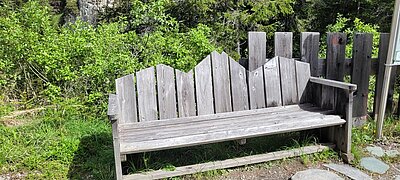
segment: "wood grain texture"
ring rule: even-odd
[[[247,73],[245,68],[241,66],[238,62],[235,61],[231,58],[229,58],[230,66],[231,83],[232,97],[232,103],[233,111],[237,111],[248,110],[249,108],[249,98],[247,82]]]
[[[119,107],[118,102],[118,98],[116,94],[109,94],[108,107],[107,114],[110,121],[113,122],[117,120],[118,120]]]
[[[223,52],[219,54],[215,51],[211,53],[212,71],[214,99],[215,108],[215,112],[217,113],[224,112],[228,112],[232,111],[232,107],[231,92],[230,88],[231,86],[229,68],[229,58],[227,54]]]
[[[251,71],[255,70],[260,67],[265,63],[266,57],[266,33],[264,32],[249,32],[248,35],[248,40],[249,56],[248,69]]]
[[[357,90],[357,85],[349,83],[347,83],[339,81],[332,80],[320,78],[314,77],[310,77],[310,82],[316,83],[327,86],[338,88],[346,90],[354,91]]]
[[[250,109],[254,109],[265,108],[266,106],[265,95],[264,86],[263,67],[259,67],[259,68],[253,71],[249,72],[248,73],[249,96],[250,102]]]
[[[369,88],[369,76],[371,67],[372,45],[372,38],[373,40],[372,34],[361,33],[357,33],[354,35],[353,56],[353,69],[351,81],[352,83],[357,85],[358,88],[356,96],[354,97],[353,108],[353,117],[367,117],[367,107]]]
[[[279,63],[279,59],[280,58],[276,57],[269,60],[268,61],[264,66],[265,89],[267,106],[268,107],[282,106],[282,103],[281,85],[280,78]]]
[[[327,62],[326,71],[326,78],[332,80],[343,81],[344,77],[345,67],[345,55],[346,39],[346,35],[343,33],[328,33],[327,38],[327,55],[326,64]],[[336,105],[336,90],[330,87],[322,86],[322,107],[329,109],[334,109]]]
[[[322,73],[320,72],[319,71],[319,67],[318,69],[320,63],[318,54],[319,52],[319,44],[320,34],[317,32],[302,32],[301,35],[300,47],[301,55],[301,61],[305,62],[310,63],[311,73],[312,76],[319,76],[317,75]]]
[[[275,56],[290,58],[292,58],[293,44],[292,45],[293,33],[291,32],[275,32]]]
[[[308,83],[311,76],[310,69],[310,64],[308,63],[297,61],[296,62],[296,78],[297,86],[298,102],[300,103],[304,103],[309,101],[311,97],[309,95],[308,91],[310,91],[307,87],[309,83]]]
[[[136,122],[138,121],[136,95],[134,80],[134,76],[135,75],[132,74],[116,79],[116,93],[118,98],[119,106],[119,123],[123,124],[124,123],[129,123]]]
[[[194,85],[193,71],[192,70],[187,73],[182,72],[178,70],[176,70],[176,81],[177,87],[178,107],[179,117],[184,117],[195,116],[196,114],[195,92]]]
[[[185,166],[181,167],[177,167],[174,171],[160,170],[149,172],[127,175],[123,177],[126,180],[134,180],[139,179],[143,180],[156,179],[161,179],[171,177],[210,171],[210,170],[223,169],[235,167],[248,165],[249,164],[255,164],[264,162],[293,157],[326,151],[330,148],[334,148],[334,144],[326,144],[322,145],[315,145],[298,148],[295,149],[272,152],[264,154],[254,155],[237,158],[220,161],[217,161]]]
[[[285,58],[280,56],[279,60],[280,72],[281,78],[280,76],[281,81],[282,95],[282,101],[283,105],[297,104],[298,100],[297,89],[296,82],[295,61],[292,59]]]
[[[149,67],[151,68],[144,69],[136,73],[137,80],[138,98],[139,120],[140,121],[148,121],[157,120],[158,118],[158,109],[157,104],[156,89],[155,72],[154,67]]]
[[[213,114],[214,112],[213,86],[212,84],[211,65],[210,56],[207,56],[206,58],[195,67],[195,81],[196,99],[197,115]]]
[[[168,119],[177,117],[177,106],[175,86],[175,80],[174,69],[168,66],[161,64],[156,66],[157,76],[157,93],[159,109],[159,119]]]

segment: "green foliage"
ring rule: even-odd
[[[373,47],[372,54],[373,58],[378,56],[379,46],[379,39],[380,33],[378,32],[379,28],[379,26],[365,23],[358,18],[355,18],[353,22],[348,18],[342,16],[339,13],[335,23],[331,24],[326,27],[328,33],[329,32],[342,32],[346,33],[347,37],[346,52],[346,57],[351,59],[352,55],[354,38],[354,34],[357,33],[369,33],[373,35]],[[320,52],[320,56],[325,57],[326,55],[326,35],[324,35],[323,38],[323,44],[321,45]]]

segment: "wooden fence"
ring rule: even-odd
[[[378,101],[380,98],[383,81],[383,77],[389,42],[390,35],[387,33],[380,34],[379,49],[379,54],[377,58],[372,58],[372,48],[373,38],[372,34],[364,33],[354,33],[352,58],[346,59],[345,51],[347,39],[346,34],[342,33],[327,33],[327,40],[326,59],[319,59],[320,41],[320,33],[314,32],[302,32],[300,36],[300,53],[301,57],[293,59],[310,63],[311,69],[311,75],[340,81],[344,81],[346,76],[350,76],[351,83],[357,84],[358,88],[354,98],[353,116],[357,125],[358,120],[365,120],[368,114],[368,98],[370,79],[370,75],[376,75],[375,93],[374,98],[373,113],[373,119],[376,114],[376,110],[379,106]],[[249,51],[248,67],[250,71],[254,70],[263,65],[266,61],[266,33],[262,32],[249,32],[248,37],[248,53]],[[274,44],[275,48],[274,55],[283,57],[292,58],[293,50],[293,33],[289,32],[276,32]],[[395,79],[397,70],[394,66],[390,84],[389,95],[387,105],[387,112],[393,112],[393,98]],[[331,98],[325,101],[336,101],[332,95],[331,97],[319,97],[322,98]]]

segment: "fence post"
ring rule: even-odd
[[[248,41],[249,55],[248,70],[251,71],[255,70],[265,64],[266,58],[266,33],[264,32],[249,32],[248,35]]]
[[[274,42],[275,56],[285,57],[288,58],[292,58],[292,45],[293,33],[291,32],[275,32],[275,40]]]
[[[368,94],[369,90],[369,81],[371,66],[372,46],[372,42],[373,38],[372,34],[362,33],[355,33],[354,36],[353,55],[352,62],[353,68],[351,76],[351,82],[357,85],[357,91],[354,98],[353,105],[353,122],[354,126],[359,126],[363,124],[366,120],[367,114]]]

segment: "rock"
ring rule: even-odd
[[[326,170],[316,169],[309,169],[307,170],[298,172],[290,178],[292,179],[290,180],[318,180],[322,179],[327,180],[343,180],[343,178],[332,172]]]
[[[373,157],[365,157],[367,158],[362,158],[361,161],[360,165],[364,168],[372,172],[378,173],[380,174],[384,174],[389,168],[389,166],[383,162]]]
[[[360,170],[349,165],[342,165],[336,164],[330,163],[332,164],[323,164],[323,166],[327,167],[344,175],[352,179],[357,180],[372,180],[372,178]]]
[[[371,154],[378,157],[382,157],[385,153],[385,152],[381,147],[373,146],[370,146],[366,147],[366,150]]]
[[[395,180],[400,180],[400,175],[397,175],[395,178]]]
[[[399,155],[400,155],[399,151],[395,150],[388,150],[384,153],[388,156],[391,157],[395,157]]]

